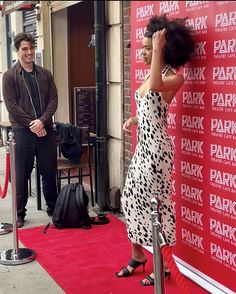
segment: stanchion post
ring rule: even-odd
[[[161,230],[160,215],[158,212],[158,202],[156,198],[152,198],[151,201],[152,213],[151,211],[152,224],[153,244],[153,253],[154,273],[154,286],[155,294],[165,294],[164,276],[163,263],[163,259],[162,255],[158,238],[159,238],[159,234]]]
[[[9,135],[10,158],[10,162],[11,180],[12,200],[12,215],[13,235],[13,240],[14,250],[16,257],[19,253],[18,240],[18,227],[17,212],[17,208],[16,189],[16,184],[15,165],[15,142],[13,132],[10,132]]]
[[[19,248],[18,243],[18,230],[17,209],[16,186],[15,162],[15,146],[14,135],[12,131],[9,133],[10,159],[11,182],[12,190],[12,204],[13,232],[13,238],[14,244],[13,249],[9,249],[2,252],[1,251],[0,258],[0,264],[9,265],[18,265],[26,263],[33,261],[36,257],[36,252],[31,249],[23,248]]]

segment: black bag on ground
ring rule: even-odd
[[[81,184],[75,183],[77,184],[68,184],[61,189],[58,196],[55,207],[52,219],[53,225],[57,228],[79,228],[81,227],[85,229],[91,228],[91,223],[90,218],[88,212],[88,203],[89,201],[88,196]]]

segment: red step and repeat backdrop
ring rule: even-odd
[[[168,116],[169,131],[176,148],[176,158],[174,168],[173,195],[176,205],[177,227],[177,243],[174,253],[177,258],[198,274],[212,282],[225,293],[236,293],[236,90],[236,1],[131,1],[131,78],[132,112],[135,116],[136,109],[134,94],[148,72],[148,68],[142,63],[141,52],[141,41],[144,36],[146,24],[151,16],[166,13],[170,18],[181,17],[188,17],[186,24],[193,27],[196,44],[193,61],[185,66],[181,71],[185,78],[185,84],[172,102]],[[133,147],[136,143],[136,131],[133,135]]]

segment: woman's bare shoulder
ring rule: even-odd
[[[173,91],[176,87],[178,89],[179,88],[183,85],[184,81],[184,78],[182,74],[174,72],[173,70],[170,70],[167,75],[166,75],[164,79],[165,79],[165,83],[166,81],[169,85],[170,83],[171,88],[173,88]]]

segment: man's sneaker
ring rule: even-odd
[[[22,218],[18,218],[18,225],[17,223],[18,227],[19,228],[20,228],[24,226],[24,219]]]
[[[54,209],[48,208],[47,207],[46,211],[49,217],[52,217],[54,212]]]

